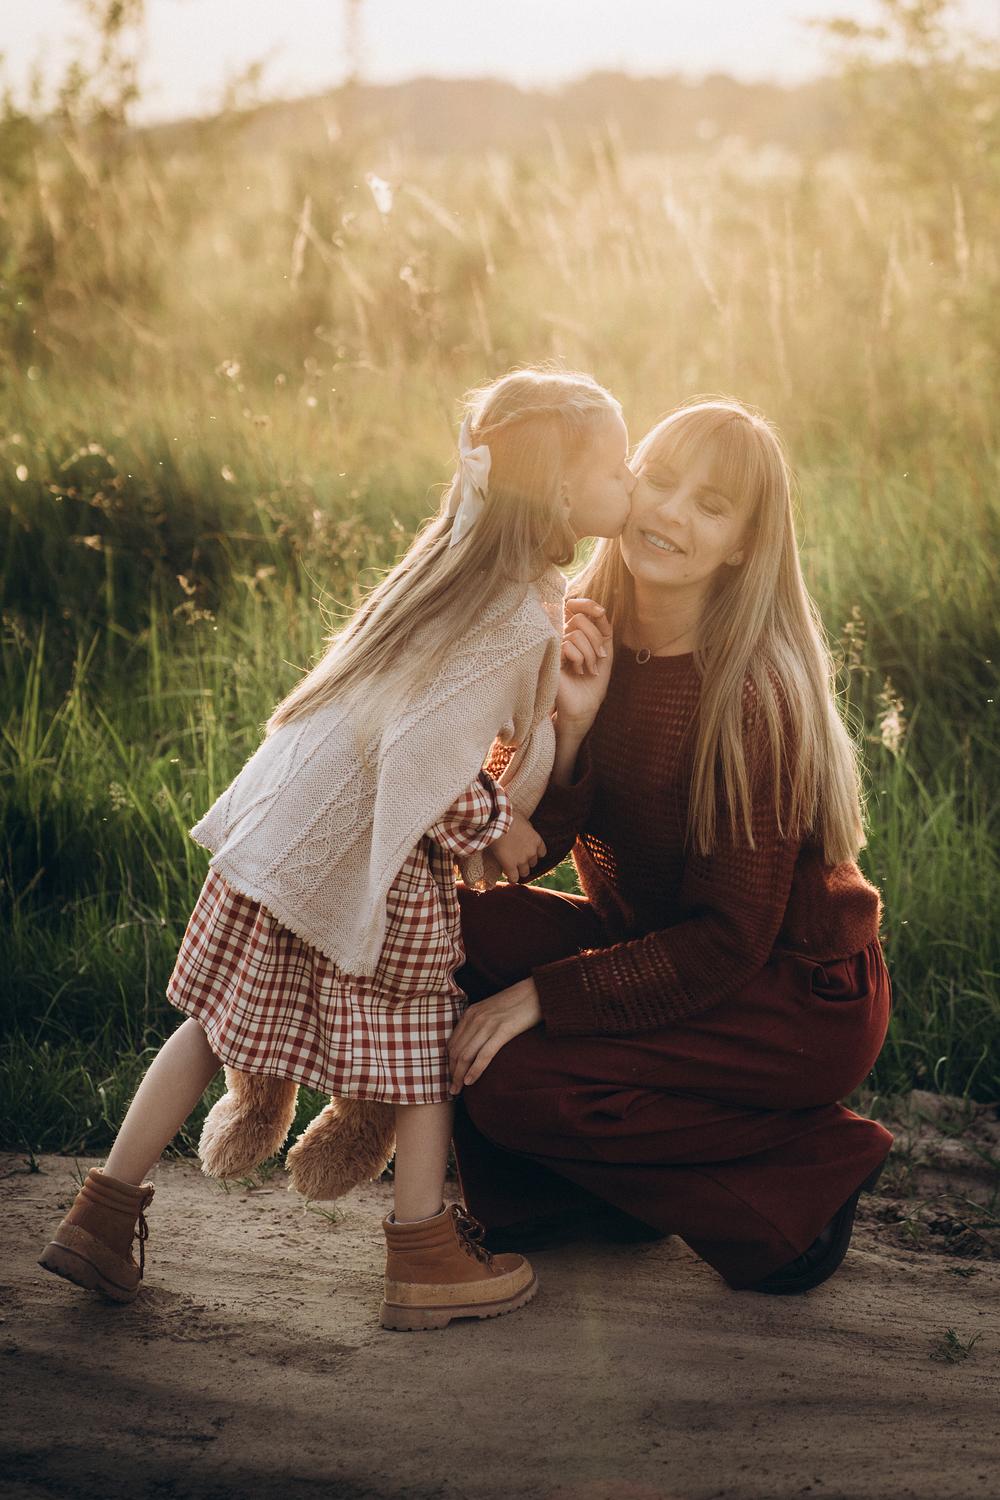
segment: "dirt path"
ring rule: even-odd
[[[40,1271],[34,1257],[75,1190],[73,1161],[47,1156],[31,1174],[19,1156],[1,1157],[0,1493],[14,1500],[56,1495],[79,1500],[337,1497],[406,1500],[745,1500],[994,1497],[1000,1492],[1000,1238],[995,1227],[999,1121],[995,1106],[966,1121],[915,1095],[884,1194],[866,1200],[848,1259],[838,1276],[803,1299],[733,1293],[677,1240],[637,1246],[580,1245],[535,1255],[543,1290],[530,1308],[497,1322],[454,1325],[442,1334],[385,1334],[375,1326],[380,1276],[378,1220],[388,1206],[389,1188],[379,1185],[351,1194],[341,1223],[304,1210],[276,1176],[258,1188],[223,1191],[184,1162],[158,1168],[147,1282],[134,1306],[114,1309]]]

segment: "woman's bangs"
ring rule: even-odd
[[[641,445],[637,456],[647,465],[667,468],[679,474],[707,460],[710,486],[734,501],[748,500],[754,509],[761,494],[765,477],[759,438],[752,425],[741,415],[725,410],[701,408],[680,413],[668,420],[650,443]]]

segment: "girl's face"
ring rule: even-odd
[[[625,423],[618,413],[610,410],[594,424],[592,437],[567,472],[568,523],[578,538],[590,536],[613,538],[620,535],[628,517],[632,492],[636,481],[627,464],[628,438]]]
[[[699,593],[707,592],[709,582],[721,567],[741,564],[748,518],[742,497],[721,492],[712,479],[709,454],[679,470],[667,457],[648,456],[638,469],[631,510],[620,544],[624,562],[635,579],[652,587],[679,587]]]

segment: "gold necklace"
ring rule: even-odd
[[[692,627],[688,625],[682,631],[651,649],[645,646],[635,651],[635,660],[638,665],[644,665],[654,656],[690,633]]]

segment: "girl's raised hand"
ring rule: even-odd
[[[606,694],[611,671],[613,652],[612,629],[602,606],[587,598],[573,597],[565,600],[560,682],[556,702],[557,721],[565,726],[569,723],[589,727]]]

